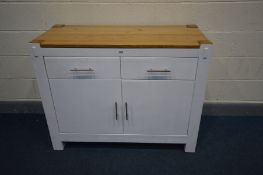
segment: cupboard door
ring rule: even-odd
[[[158,135],[187,135],[188,124],[190,113],[194,83],[193,81],[167,80],[123,80],[122,83],[123,92],[124,114],[124,134],[135,134]]]
[[[53,99],[58,122],[59,126],[60,132],[65,133],[99,134],[116,134],[123,133],[121,113],[121,80],[102,80],[80,79],[50,79],[50,85]]]

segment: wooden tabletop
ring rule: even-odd
[[[31,43],[39,43],[41,47],[50,48],[199,48],[201,44],[212,44],[199,29],[197,25],[164,26],[97,26],[63,25],[55,25],[50,29],[46,32],[34,39]]]

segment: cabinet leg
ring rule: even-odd
[[[52,144],[54,150],[64,150],[64,143],[60,141],[55,141],[57,142],[53,141]]]
[[[194,153],[196,149],[196,143],[187,143],[185,146],[185,152]]]

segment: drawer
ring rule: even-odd
[[[120,58],[118,57],[45,57],[46,71],[47,69],[48,78],[52,78],[53,79],[57,78],[62,79],[72,79],[76,78],[91,79],[119,79],[120,77]]]
[[[197,58],[183,58],[163,57],[122,57],[121,59],[121,63],[122,71],[121,69],[122,78],[125,79],[174,79],[191,80],[195,80],[195,77],[197,65]]]

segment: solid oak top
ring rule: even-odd
[[[188,25],[166,26],[101,26],[67,25],[56,25],[41,35],[35,38],[31,43],[39,43],[41,47],[50,48],[199,48],[201,44],[212,44],[199,29],[197,25]]]

